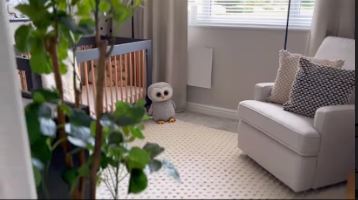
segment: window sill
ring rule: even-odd
[[[216,28],[231,29],[235,29],[254,30],[273,30],[282,31],[286,29],[286,27],[284,26],[278,26],[260,25],[239,25],[231,24],[233,25],[227,24],[189,24],[188,27],[191,27],[196,28],[194,27],[203,28]],[[302,31],[306,32],[310,31],[310,27],[304,27],[290,26],[288,27],[289,31]]]

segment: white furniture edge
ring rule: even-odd
[[[187,110],[189,111],[207,115],[223,118],[235,120],[238,120],[238,113],[236,109],[230,109],[219,107],[208,105],[201,104],[190,102],[188,102],[187,105]]]
[[[9,26],[8,18],[5,6],[5,1],[0,1],[0,61],[0,79],[2,83],[0,87],[1,98],[0,103],[0,177],[0,198],[11,199],[33,199],[37,198],[32,169],[30,150],[28,136],[25,123],[23,106],[21,102],[20,88],[16,73],[16,68],[15,57],[13,47],[10,43]]]

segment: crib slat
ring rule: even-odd
[[[104,95],[104,109],[106,113],[108,105],[107,92],[107,73],[108,75],[107,68],[107,61],[105,61],[104,71],[105,73],[104,77],[105,75],[104,86],[104,93],[103,91]]]
[[[140,81],[140,98],[142,98],[143,100],[144,96],[143,92],[144,88],[143,81],[143,76],[144,72],[143,69],[144,65],[143,62],[143,58],[142,60],[143,56],[142,55],[143,51],[139,51],[139,57],[140,69],[139,67],[140,75],[139,77]]]
[[[119,55],[119,66],[120,68],[119,73],[120,81],[119,79],[120,83],[120,91],[121,101],[125,101],[123,94],[123,87],[125,86],[124,79],[123,81],[124,75],[122,74],[124,74],[123,70],[125,70],[123,59],[123,56],[121,55]]]
[[[110,110],[113,111],[114,102],[113,99],[113,92],[112,90],[114,86],[113,79],[112,71],[113,71],[112,61],[112,57],[109,57],[108,60],[109,64],[108,68],[109,66],[109,72],[108,70],[110,82],[109,88],[110,90],[110,94],[111,102],[110,100],[111,105],[110,106]]]
[[[84,78],[86,90],[87,103],[89,107],[90,105],[90,96],[89,92],[90,92],[89,88],[88,75],[88,62],[83,63],[84,65],[84,72],[85,70],[84,76],[85,76]]]
[[[147,69],[146,56],[146,52],[147,51],[143,50],[142,58],[143,64],[143,73],[144,71],[143,76],[143,93],[145,99],[147,92],[146,94],[147,90]]]
[[[96,103],[96,86],[95,88],[96,83],[95,70],[96,70],[95,65],[95,63],[92,59],[90,62],[91,68],[92,82],[93,94],[93,98],[92,96],[94,104],[93,107],[93,109]]]
[[[119,88],[118,83],[118,64],[117,60],[118,56],[114,56],[114,62],[115,78],[115,101],[117,102],[119,99],[118,88],[119,90],[118,86]],[[114,104],[113,106],[115,106]]]
[[[133,83],[133,91],[134,89],[133,100],[134,102],[137,101],[138,97],[137,99],[137,80],[138,82],[137,75],[137,64],[138,64],[137,60],[137,56],[136,52],[132,52],[133,58],[133,72],[134,70],[133,75],[134,80]]]
[[[129,87],[128,72],[129,68],[128,63],[128,54],[124,54],[126,55],[123,55],[124,59],[124,67],[125,75],[124,73],[125,77],[125,84],[126,82],[125,87],[125,102],[128,102],[129,98],[128,100],[129,96],[129,92],[128,85]]]
[[[132,54],[130,53],[128,54],[129,58],[129,103],[132,103],[132,93],[133,81],[132,72],[133,68],[132,61]]]

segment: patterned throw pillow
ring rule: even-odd
[[[299,70],[299,61],[302,56],[301,54],[294,54],[289,52],[285,50],[279,50],[279,66],[276,77],[274,85],[272,89],[271,94],[268,100],[274,103],[283,104],[287,102],[289,98],[289,94],[290,92],[298,70]],[[337,68],[341,68],[345,62],[342,60],[326,60],[308,57],[304,57],[316,64],[321,65]]]
[[[316,110],[321,107],[332,105],[339,105],[348,103],[349,97],[353,91],[353,89],[355,82],[355,74],[354,70],[349,70],[332,68],[330,67],[317,65],[304,58],[300,58],[300,68],[298,72],[291,91],[289,101],[283,105],[284,110],[293,112],[310,117],[314,117]]]

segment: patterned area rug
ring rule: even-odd
[[[293,192],[252,160],[241,152],[237,145],[237,134],[230,132],[214,129],[180,121],[173,124],[158,125],[152,122],[147,122],[144,133],[146,139],[135,144],[141,147],[146,142],[156,142],[165,148],[165,152],[160,157],[170,161],[175,165],[180,174],[181,182],[175,180],[162,171],[149,175],[149,183],[147,188],[143,193],[127,195],[126,192],[128,177],[121,182],[119,189],[120,198],[127,199],[232,199],[261,198],[269,199],[308,198],[344,198],[344,184],[324,189],[306,192],[297,194]],[[101,199],[105,198],[108,199],[113,198],[104,183],[98,187],[97,193],[97,197]]]

